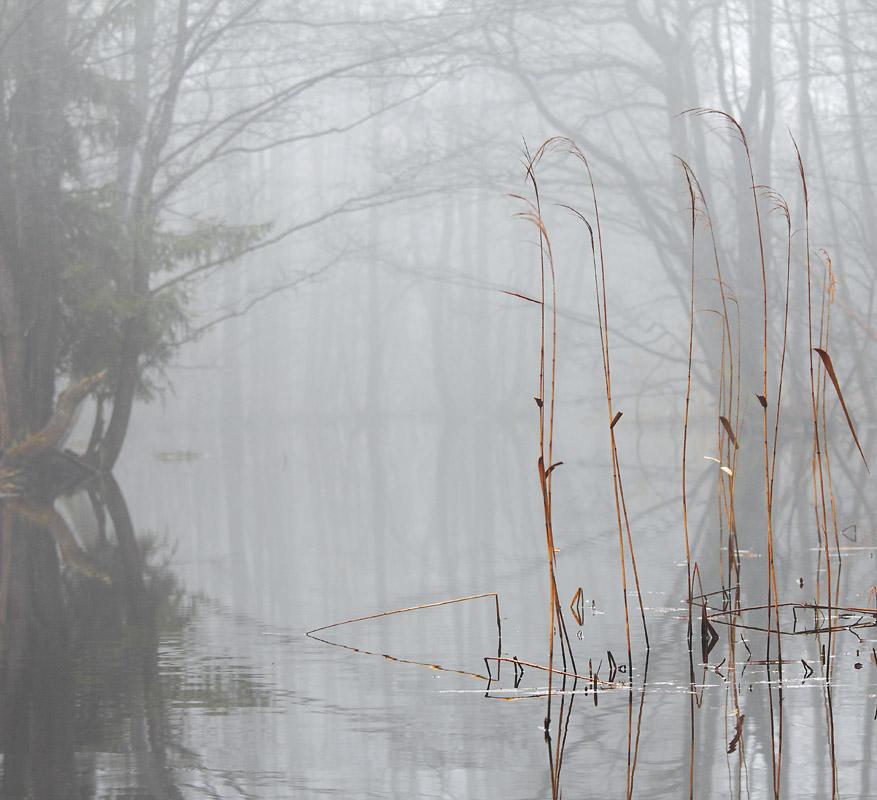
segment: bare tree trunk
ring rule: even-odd
[[[18,50],[4,65],[15,77],[3,75],[5,87],[15,86],[14,103],[29,110],[12,120],[5,113],[0,120],[3,144],[0,160],[0,348],[0,444],[6,445],[41,427],[52,413],[56,364],[59,341],[58,299],[61,270],[61,184],[69,156],[64,150],[65,130],[64,101],[67,77],[64,60],[67,11],[66,0],[51,0],[33,5],[23,17],[17,34]]]
[[[140,171],[135,183],[127,215],[129,225],[134,232],[135,250],[127,280],[130,298],[137,311],[125,324],[117,364],[117,378],[112,398],[113,404],[111,416],[105,433],[97,449],[98,460],[102,470],[110,472],[119,457],[129,427],[133,405],[140,378],[140,366],[146,309],[149,297],[149,276],[151,260],[148,243],[143,243],[137,232],[151,229],[147,224],[153,213],[150,200],[161,154],[170,133],[170,127],[184,70],[186,0],[179,0],[176,47],[167,85],[154,117],[147,121],[146,115],[149,104],[148,92],[152,68],[151,49],[155,34],[154,0],[138,0],[136,11],[135,46],[135,109],[137,130],[132,132],[136,139],[144,123],[149,123],[141,158]],[[120,162],[118,180],[130,181],[130,165],[124,157]]]
[[[123,342],[120,348],[118,374],[113,396],[113,409],[109,424],[97,450],[98,462],[102,471],[109,472],[118,460],[127,433],[137,387],[140,377],[139,366],[142,319],[136,317],[128,321],[125,327]]]

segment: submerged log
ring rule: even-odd
[[[70,484],[72,477],[63,475],[70,466],[73,474],[83,478],[97,471],[71,452],[60,453],[56,448],[75,422],[77,409],[82,402],[105,375],[104,371],[71,385],[59,395],[54,412],[48,422],[41,430],[9,448],[0,460],[0,496],[18,496],[39,491],[41,484]]]

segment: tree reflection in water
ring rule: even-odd
[[[51,799],[92,796],[98,789],[98,771],[105,774],[109,764],[124,763],[127,775],[117,776],[148,797],[181,798],[169,764],[169,704],[159,678],[159,635],[186,622],[180,610],[181,595],[168,571],[144,556],[144,545],[135,538],[132,522],[119,485],[108,475],[87,489],[93,510],[93,530],[78,530],[79,538],[93,543],[83,552],[69,526],[50,501],[31,498],[6,502],[2,509],[2,545],[0,567],[0,747],[3,753],[2,797]]]

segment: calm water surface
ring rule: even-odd
[[[218,435],[207,422],[177,426],[158,416],[148,432],[136,436],[118,476],[125,503],[121,512],[105,486],[103,519],[84,495],[55,504],[111,584],[55,557],[52,541],[15,564],[34,578],[9,592],[4,642],[9,662],[2,704],[4,797],[197,798],[377,797],[550,798],[558,721],[564,724],[560,784],[566,796],[689,797],[691,758],[695,797],[766,797],[772,793],[771,695],[774,703],[774,743],[779,722],[776,674],[759,634],[717,625],[719,643],[703,665],[697,610],[693,665],[688,660],[685,562],[676,479],[665,464],[678,457],[678,431],[656,432],[629,442],[626,480],[651,645],[647,664],[629,567],[634,687],[598,691],[581,681],[563,703],[554,700],[551,752],[543,736],[546,674],[528,666],[518,680],[510,663],[488,688],[484,657],[498,655],[547,664],[548,580],[532,429],[528,422],[475,420],[463,426],[415,419],[380,425],[245,425]],[[843,798],[877,797],[877,770],[872,759],[877,701],[874,627],[864,627],[832,636],[785,636],[780,796],[823,799],[834,794]],[[619,666],[615,681],[629,685],[614,500],[600,444],[569,436],[554,480],[558,579],[565,609],[582,587],[582,626],[566,611],[578,672],[610,679],[609,650]],[[817,542],[798,532],[804,515],[791,514],[781,533],[780,594],[787,601],[810,602],[816,593]],[[860,516],[855,534],[848,532],[839,595],[841,605],[870,607],[877,539],[858,500],[848,500]],[[720,588],[719,551],[708,510],[692,514],[694,555],[704,566],[705,591]],[[755,537],[742,542],[750,605],[764,603],[765,545]],[[319,633],[338,648],[305,636],[308,630],[355,618],[487,593],[499,594],[501,647],[492,596],[344,625]],[[125,526],[126,506],[140,560],[114,534]],[[826,692],[821,646],[833,671],[833,690]],[[709,494],[708,479],[695,477],[696,491]],[[729,669],[730,638],[735,642],[736,670]]]

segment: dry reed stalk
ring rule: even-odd
[[[782,403],[783,380],[784,374],[787,348],[791,277],[791,250],[792,240],[791,217],[788,205],[782,196],[775,192],[770,192],[769,196],[775,202],[774,209],[782,214],[786,222],[786,273],[782,343],[777,392],[774,431],[769,470],[769,497],[772,505],[776,460]]]
[[[791,265],[791,217],[788,206],[783,198],[777,192],[768,192],[768,196],[774,200],[774,210],[779,210],[786,220],[786,276],[784,302],[784,311],[781,354],[775,405],[774,434],[769,461],[765,461],[768,528],[769,567],[771,578],[771,590],[776,620],[778,687],[779,702],[778,709],[778,732],[776,749],[775,784],[775,794],[778,798],[781,784],[783,733],[783,664],[779,614],[779,601],[777,593],[772,530],[774,485],[778,439],[781,415],[783,382],[788,339],[788,328],[790,297]],[[768,459],[767,439],[765,439],[765,458]],[[766,362],[766,338],[765,340],[765,366]],[[764,408],[766,421],[767,404]],[[773,719],[773,708],[770,713]]]
[[[821,510],[826,572],[827,613],[830,622],[833,608],[837,609],[839,594],[839,580],[833,583],[830,548],[828,538],[827,505],[830,505],[839,571],[841,566],[841,558],[838,529],[836,518],[828,443],[827,416],[827,381],[830,373],[838,394],[842,397],[828,354],[830,323],[830,309],[834,286],[830,260],[826,254],[823,259],[823,273],[820,306],[819,347],[814,350],[820,355],[818,395],[823,447],[820,460],[820,479],[824,478],[821,484]],[[820,667],[825,678],[824,693],[824,703],[826,719],[826,733],[832,784],[832,799],[836,798],[838,790],[838,776],[835,752],[836,744],[833,708],[832,677],[836,639],[833,625],[829,624],[827,632],[827,657]],[[816,641],[821,645],[821,634]],[[848,413],[847,420],[852,427]],[[826,492],[829,497],[826,505]]]
[[[687,635],[689,650],[692,646],[692,600],[693,594],[688,515],[687,488],[687,454],[693,354],[696,245],[697,200],[695,192],[696,180],[690,166],[682,158],[676,157],[685,172],[690,198],[691,241],[690,291],[689,306],[689,335],[685,401],[683,425],[682,472],[682,492],[683,526],[687,574],[688,602],[688,628]]]
[[[534,200],[513,196],[527,203],[530,209],[517,215],[534,224],[539,232],[540,272],[540,362],[539,389],[536,401],[539,412],[539,452],[538,465],[548,557],[550,602],[549,623],[549,690],[544,728],[546,740],[550,742],[551,704],[553,685],[555,635],[560,632],[561,655],[565,673],[568,651],[574,672],[575,666],[556,583],[556,550],[553,537],[551,473],[560,464],[552,462],[555,408],[557,323],[556,298],[556,275],[550,240],[542,217],[541,200],[535,169],[545,152],[545,144],[527,161],[526,179],[532,187]],[[546,369],[546,336],[549,324],[546,315],[546,282],[550,288],[552,311],[550,321],[550,366]],[[559,753],[553,761],[552,776],[555,784],[560,760]],[[560,735],[556,746],[561,747]],[[546,394],[548,410],[546,414]]]
[[[688,436],[691,389],[691,378],[693,357],[696,242],[697,200],[695,193],[696,180],[690,167],[683,159],[676,157],[685,172],[690,197],[691,241],[690,291],[689,320],[689,335],[686,386],[683,426],[682,467],[682,493],[683,527],[686,561],[688,598],[687,641],[690,654],[692,649],[692,601],[693,593],[688,514],[687,481],[687,458]]]
[[[820,350],[828,351],[823,347],[814,347],[813,334],[813,309],[809,215],[809,199],[806,175],[800,150],[793,137],[804,202],[805,263],[807,286],[807,315],[811,410],[813,426],[813,441],[811,463],[814,511],[819,543],[824,545],[826,571],[829,617],[832,600],[831,584],[832,578],[827,526],[825,495],[825,477],[819,420],[825,408],[825,377],[822,373],[825,366],[823,360],[818,361],[814,375],[814,354]],[[825,679],[824,698],[826,721],[826,731],[831,765],[832,798],[837,797],[837,774],[831,682],[833,637],[830,630],[828,636],[829,663],[821,662],[821,670]],[[820,593],[820,571],[817,563],[816,587],[818,604]],[[821,325],[818,344],[823,345]],[[816,639],[821,648],[821,633]],[[823,299],[825,292],[825,286],[823,281]],[[827,431],[823,425],[823,435]],[[823,558],[820,551],[819,562]]]
[[[768,444],[768,415],[767,386],[768,364],[768,303],[765,248],[758,197],[758,189],[755,181],[750,149],[743,129],[731,116],[724,115],[735,126],[743,145],[751,186],[751,195],[756,224],[762,282],[763,334],[762,344],[763,380],[761,397],[764,463],[768,560],[768,605],[772,604],[775,617],[779,684],[779,702],[777,714],[777,736],[776,749],[773,754],[774,776],[774,793],[778,798],[781,784],[783,715],[782,710],[782,649],[778,608],[779,600],[777,590],[773,533],[773,510],[771,461]],[[771,702],[771,726],[773,738],[774,709]],[[787,343],[783,339],[783,353]],[[768,649],[770,646],[770,636],[768,636]],[[777,409],[777,421],[779,418],[779,409]],[[780,375],[780,392],[782,380]]]
[[[820,635],[830,633],[851,631],[858,628],[873,628],[877,622],[874,609],[846,606],[840,606],[836,599],[826,604],[791,602],[780,603],[780,609],[801,610],[816,612],[825,612],[825,619],[832,619],[828,612],[842,612],[846,614],[858,614],[859,618],[848,624],[829,624],[823,627],[815,622],[812,628],[797,629],[783,632],[783,635],[795,635],[806,636],[814,634]],[[742,613],[766,610],[772,608],[772,603],[712,612],[708,615],[710,620],[724,625],[733,625],[741,629],[768,633],[776,629],[743,622],[739,618]],[[734,622],[727,622],[726,618],[734,619]]]
[[[762,392],[757,397],[762,408],[762,433],[768,562],[768,628],[771,629],[770,618],[775,618],[779,676],[779,702],[775,720],[774,705],[771,698],[770,708],[774,794],[779,797],[782,769],[782,732],[783,724],[782,701],[782,644],[779,626],[779,600],[777,588],[773,528],[773,467],[775,463],[776,445],[780,415],[780,405],[782,386],[782,370],[784,366],[786,345],[790,270],[790,256],[788,264],[785,311],[787,320],[784,324],[781,367],[778,382],[777,408],[775,414],[774,445],[772,454],[769,446],[768,399],[768,324],[769,312],[767,282],[767,263],[763,228],[759,203],[759,187],[755,181],[751,153],[745,132],[739,123],[729,114],[712,109],[695,108],[685,112],[690,115],[717,117],[730,128],[735,138],[742,144],[745,166],[748,172],[751,201],[755,219],[756,236],[762,288]],[[725,426],[730,440],[734,436],[726,420]],[[771,635],[769,632],[767,644],[769,657]],[[772,688],[769,682],[769,690],[772,699]],[[790,223],[788,227],[790,241]]]
[[[783,721],[782,686],[782,645],[780,632],[773,532],[773,516],[771,458],[769,446],[768,403],[768,307],[767,270],[764,237],[759,200],[759,188],[755,181],[751,153],[745,132],[736,119],[724,112],[699,109],[694,113],[716,115],[730,125],[742,145],[750,183],[750,193],[755,222],[762,283],[762,393],[758,397],[762,410],[762,428],[768,561],[768,616],[775,616],[779,689],[779,698],[775,723],[774,703],[770,704],[772,748],[772,762],[774,781],[774,796],[779,797],[782,769],[782,743]],[[769,693],[772,697],[772,686],[768,682]],[[785,353],[785,335],[782,348]],[[771,634],[767,642],[769,651]],[[778,408],[776,420],[780,419]],[[780,375],[780,388],[783,379]]]
[[[691,241],[690,314],[688,367],[683,435],[683,522],[686,538],[686,552],[688,552],[687,495],[687,444],[693,353],[694,291],[697,221],[701,216],[710,235],[710,242],[721,301],[721,310],[708,309],[718,314],[722,322],[722,336],[719,375],[717,429],[719,459],[715,459],[721,467],[717,475],[717,487],[720,545],[724,538],[723,531],[727,529],[729,582],[732,570],[736,575],[735,583],[739,583],[739,561],[736,542],[736,519],[734,509],[734,480],[738,452],[735,431],[740,429],[740,340],[741,330],[739,304],[723,278],[718,246],[708,202],[702,187],[694,171],[688,162],[676,155],[685,175],[690,197]],[[729,303],[735,303],[737,322],[736,352],[730,323]],[[724,586],[724,569],[720,566],[720,572]],[[690,555],[687,561],[690,579]]]
[[[834,580],[828,534],[828,506],[831,506],[835,532],[835,542],[839,570],[841,565],[841,559],[832,488],[829,451],[827,445],[827,390],[828,370],[827,353],[830,316],[826,310],[826,283],[823,277],[823,287],[820,302],[820,320],[818,336],[820,347],[814,349],[821,357],[824,352],[826,356],[819,362],[817,372],[817,410],[821,425],[821,437],[822,447],[816,454],[819,478],[819,490],[817,510],[819,516],[820,538],[823,543],[819,557],[820,562],[824,552],[826,579],[827,614],[830,621],[832,617],[832,610],[838,608],[839,582]],[[838,796],[838,778],[835,751],[836,743],[833,708],[832,683],[835,643],[834,626],[830,624],[826,632],[827,643],[822,643],[822,630],[817,636],[817,642],[824,653],[827,649],[828,656],[821,661],[821,672],[824,679],[824,706],[826,722],[826,736],[829,755],[833,799]],[[820,577],[817,572],[817,595],[820,585]]]
[[[735,502],[735,480],[739,450],[734,431],[740,430],[740,383],[741,325],[739,304],[734,294],[726,293],[727,287],[721,278],[720,265],[716,244],[713,236],[714,254],[723,307],[721,314],[725,329],[723,335],[719,384],[719,404],[717,420],[717,449],[721,458],[716,459],[720,466],[717,476],[717,484],[720,543],[725,541],[724,532],[727,531],[728,569],[728,582],[725,582],[724,569],[719,569],[723,587],[740,586],[740,560],[737,537]],[[737,346],[735,354],[731,333],[728,311],[728,302],[734,303],[736,311]],[[735,422],[730,422],[732,416]]]
[[[827,384],[829,372],[837,388],[837,382],[828,352],[830,327],[830,309],[833,292],[833,278],[830,259],[826,255],[823,260],[822,291],[820,301],[819,347],[815,350],[822,360],[819,366],[821,377],[819,384],[819,407],[823,447],[821,455],[820,474],[824,479],[821,487],[821,502],[822,528],[825,539],[826,589],[828,600],[828,613],[830,618],[833,599],[833,579],[830,549],[828,539],[828,510],[830,506],[839,570],[841,563],[839,533],[837,525],[831,476],[830,455],[828,445],[827,398]],[[828,650],[832,653],[834,640],[831,629],[828,633]]]
[[[729,572],[736,567],[739,576],[739,560],[736,556],[736,528],[734,512],[734,476],[736,468],[737,448],[734,431],[739,425],[739,384],[735,390],[734,347],[729,320],[728,303],[737,301],[728,291],[722,275],[717,243],[707,200],[693,169],[684,159],[676,157],[685,174],[690,200],[690,230],[691,244],[690,261],[689,339],[683,436],[682,481],[683,527],[685,540],[689,598],[688,603],[687,638],[689,650],[690,685],[689,796],[694,798],[695,694],[695,679],[693,659],[693,583],[695,575],[699,580],[699,569],[695,563],[693,573],[690,556],[688,514],[687,459],[693,353],[695,306],[695,286],[697,243],[697,220],[702,216],[710,233],[713,255],[722,304],[722,311],[716,311],[722,322],[721,360],[719,370],[718,442],[719,464],[717,490],[720,542],[723,529],[728,528]],[[738,318],[738,359],[740,327]],[[736,423],[732,426],[729,419],[733,416]],[[721,570],[724,588],[724,571]]]
[[[595,184],[588,160],[576,144],[567,138],[558,137],[547,141],[543,147],[557,147],[578,160],[584,167],[587,174],[594,214],[594,226],[577,210],[569,206],[563,206],[573,212],[585,225],[589,234],[595,289],[595,298],[600,336],[606,398],[607,403],[613,475],[613,482],[618,530],[628,658],[628,667],[632,672],[632,656],[624,547],[624,540],[626,535],[637,594],[646,646],[649,650],[649,638],[629,521],[624,494],[623,483],[615,432],[615,427],[622,413],[614,413],[612,402],[608,310],[606,292],[605,269],[601,223]]]
[[[608,411],[614,489],[621,559],[628,665],[632,673],[632,657],[624,548],[625,531],[630,550],[647,651],[649,641],[625,498],[617,444],[614,429],[622,413],[613,413],[609,353],[608,311],[599,212],[595,187],[588,162],[583,153],[569,139],[556,138],[546,141],[527,162],[527,179],[532,188],[534,200],[524,200],[530,209],[519,215],[536,225],[539,232],[541,284],[540,289],[540,360],[539,392],[536,399],[539,410],[540,444],[538,464],[548,555],[551,598],[549,620],[550,631],[548,704],[544,725],[546,741],[548,745],[553,795],[558,796],[560,788],[560,773],[571,705],[567,711],[565,727],[563,723],[565,698],[562,697],[557,741],[552,754],[550,731],[553,687],[555,634],[559,631],[564,668],[562,672],[566,678],[566,654],[568,650],[575,671],[574,661],[556,583],[556,550],[553,537],[551,473],[558,464],[553,463],[553,444],[556,383],[557,325],[555,266],[550,241],[543,218],[538,184],[535,175],[535,168],[546,153],[560,149],[577,158],[584,166],[588,174],[595,214],[596,242],[593,229],[582,214],[576,213],[589,229],[595,284],[595,298],[597,307]],[[550,323],[546,314],[549,290],[552,310]],[[548,356],[548,337],[550,331],[550,363]]]
[[[733,544],[733,563],[735,574],[734,584],[739,588],[740,576],[740,561],[734,505],[734,475],[736,475],[738,454],[737,448],[731,449],[729,444],[730,483],[728,488],[729,500],[729,561],[731,557],[731,550]],[[732,373],[728,389],[729,397],[734,396],[735,430],[740,430],[740,404],[742,364],[742,324],[740,306],[735,296],[729,298],[735,305],[737,321],[736,384]],[[729,358],[729,363],[733,370],[733,358]]]
[[[807,291],[807,317],[811,412],[813,427],[813,443],[811,461],[811,470],[814,498],[814,511],[819,543],[823,543],[823,530],[828,535],[824,523],[824,515],[820,513],[820,507],[824,510],[825,506],[822,452],[820,440],[819,419],[820,373],[822,369],[821,361],[817,367],[814,375],[814,354],[817,350],[813,340],[813,310],[809,213],[809,196],[806,175],[800,150],[793,136],[792,140],[796,153],[804,205],[805,267]],[[826,567],[830,582],[830,559],[826,556]],[[819,571],[817,566],[817,603],[819,600]],[[826,539],[825,546],[826,554],[828,549]],[[820,331],[819,344],[822,344]]]

